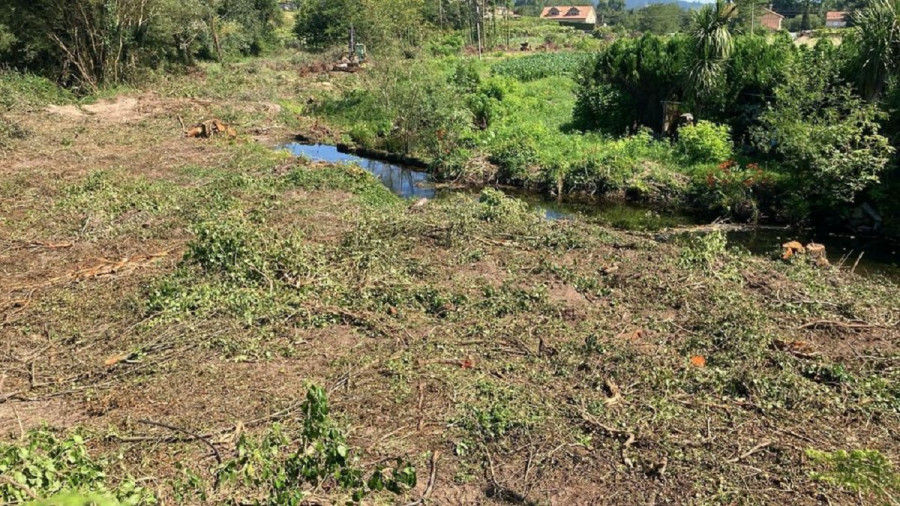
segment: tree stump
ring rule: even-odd
[[[819,265],[824,266],[829,264],[826,254],[826,249],[824,245],[816,243],[810,243],[806,245],[806,252],[808,256],[812,259]]]

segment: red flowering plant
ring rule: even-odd
[[[750,163],[743,166],[734,160],[729,160],[720,164],[706,174],[706,190],[702,198],[712,211],[725,213],[733,217],[750,221],[756,221],[759,216],[757,194],[772,184],[772,178],[757,163]]]

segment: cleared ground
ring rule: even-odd
[[[42,423],[62,433],[82,427],[92,454],[114,456],[107,470],[113,481],[130,474],[167,504],[251,500],[267,494],[267,489],[228,479],[215,489],[210,471],[217,466],[209,447],[180,432],[139,422],[148,419],[204,436],[227,461],[242,438],[258,439],[280,421],[289,435],[304,420],[299,407],[311,382],[327,390],[333,416],[364,470],[397,456],[416,464],[419,483],[400,499],[383,492],[365,500],[385,504],[415,501],[428,491],[429,504],[862,503],[895,501],[891,472],[866,470],[876,484],[855,492],[829,459],[808,452],[871,449],[896,462],[900,451],[899,289],[888,281],[862,278],[807,262],[751,257],[707,237],[682,246],[581,221],[543,222],[514,201],[490,194],[410,206],[358,170],[297,161],[270,149],[298,129],[315,128],[314,119],[302,117],[305,100],[345,87],[352,76],[304,75],[285,61],[257,61],[157,83],[151,91],[131,90],[93,106],[22,109],[12,114],[29,135],[1,155],[0,186],[0,434],[8,444]],[[237,141],[183,139],[178,117],[189,123],[217,116],[238,128]],[[326,480],[312,492],[318,502],[343,501],[348,493]],[[187,468],[198,483],[176,484]]]

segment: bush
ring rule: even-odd
[[[701,120],[695,125],[685,126],[679,129],[678,138],[675,144],[676,150],[688,163],[715,163],[722,162],[731,158],[733,154],[733,150],[731,138],[731,131],[729,126],[716,124],[708,121]]]
[[[630,125],[629,119],[635,117],[635,105],[631,96],[614,86],[604,83],[588,83],[578,89],[576,103],[573,115],[573,122],[575,127],[585,131],[597,129],[612,134],[623,134]]]
[[[441,57],[452,56],[460,54],[465,43],[462,35],[455,33],[444,37],[430,41],[427,47],[428,52],[434,56]]]
[[[760,196],[772,187],[773,179],[754,162],[743,167],[734,161],[728,161],[705,173],[704,177],[696,182],[696,201],[708,211],[746,221],[757,221],[759,217],[759,202]]]
[[[843,202],[852,202],[857,195],[880,181],[879,176],[888,166],[895,151],[881,131],[881,123],[887,115],[876,104],[865,101],[843,82],[840,71],[833,62],[837,49],[827,42],[821,42],[811,51],[805,54],[787,81],[776,88],[774,105],[762,114],[758,126],[751,131],[757,148],[777,155],[791,177],[792,191],[800,198],[814,203],[814,207],[828,208]]]
[[[472,92],[477,89],[481,82],[481,78],[477,61],[470,59],[462,59],[455,65],[453,74],[450,79],[451,83],[466,92]]]

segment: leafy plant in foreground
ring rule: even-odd
[[[0,478],[0,499],[3,503],[24,502],[30,499],[32,495],[47,497],[63,493],[98,494],[116,505],[115,498],[123,505],[155,504],[156,500],[152,493],[136,485],[133,480],[127,479],[116,486],[109,486],[105,470],[109,462],[91,458],[81,435],[74,433],[61,439],[46,428],[30,431],[22,445],[0,443]],[[58,497],[39,504],[79,504]]]
[[[400,495],[416,485],[416,468],[402,459],[396,459],[392,469],[379,464],[368,478],[364,478],[364,470],[358,466],[343,432],[335,426],[329,415],[329,407],[325,391],[317,386],[309,386],[302,408],[304,416],[299,437],[294,441],[278,424],[258,443],[245,436],[238,443],[238,457],[223,464],[221,472],[228,478],[237,478],[264,496],[256,503],[275,506],[300,504],[315,489],[336,487],[349,493],[353,502],[358,502],[371,493],[386,490]],[[297,448],[284,459],[285,449],[293,446]]]

